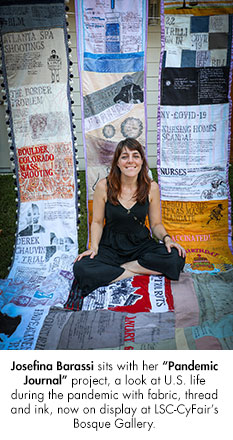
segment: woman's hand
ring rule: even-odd
[[[168,236],[166,236],[164,240],[164,243],[169,253],[171,252],[171,248],[173,247],[177,249],[180,256],[184,258],[186,257],[186,252],[184,248],[180,245],[172,240],[172,238]]]
[[[93,248],[89,249],[85,251],[78,255],[78,256],[74,261],[74,262],[79,261],[85,256],[90,256],[91,260],[92,259],[97,255],[98,251],[98,249],[91,249]]]

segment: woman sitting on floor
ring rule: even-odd
[[[158,184],[150,179],[148,172],[148,167],[143,148],[137,140],[128,138],[119,143],[115,152],[110,172],[108,177],[99,181],[96,186],[93,202],[93,218],[91,226],[91,248],[78,255],[74,265],[74,272],[76,288],[73,294],[77,301],[99,287],[137,275],[163,275],[172,280],[178,280],[180,272],[183,268],[185,263],[185,250],[168,235],[161,221],[160,202],[160,196]],[[160,240],[160,244],[153,239],[149,230],[145,225],[145,220],[148,213],[151,231]]]

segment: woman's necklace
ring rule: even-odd
[[[131,210],[135,204],[136,202],[132,205],[132,200],[136,201],[135,200],[135,190],[133,194],[133,195],[130,196],[130,194],[122,194],[121,192],[121,195],[119,199],[120,202],[127,211],[127,214],[130,214]],[[130,204],[128,203],[131,202],[131,206],[130,208],[126,205]]]

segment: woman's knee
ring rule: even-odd
[[[79,278],[80,276],[84,276],[87,270],[88,263],[89,257],[83,257],[82,259],[78,261],[78,260],[74,263],[73,270],[75,278]]]
[[[172,248],[171,256],[172,260],[170,260],[170,262],[173,268],[174,274],[174,275],[172,279],[177,280],[179,279],[180,272],[183,270],[185,263],[185,258],[179,255],[178,251],[176,248]]]
[[[173,258],[175,263],[179,264],[183,264],[181,263],[185,262],[185,257],[184,259],[181,255],[180,257],[178,250],[175,248],[171,248],[171,255]]]

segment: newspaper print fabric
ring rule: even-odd
[[[233,265],[232,247],[230,237],[230,217],[228,176],[230,141],[230,120],[231,114],[230,87],[232,76],[231,50],[232,46],[232,18],[225,2],[213,12],[214,2],[202,2],[200,6],[191,2],[185,7],[177,2],[168,2],[162,3],[162,40],[159,117],[159,155],[158,170],[161,193],[163,222],[175,241],[179,242],[187,251],[186,270],[194,273],[203,272],[215,273],[229,269]]]
[[[127,0],[116,1],[111,8],[111,1],[105,0],[98,2],[92,0],[75,0],[78,41],[78,52],[80,79],[80,88],[82,96],[82,118],[85,137],[84,142],[86,159],[87,193],[89,212],[89,224],[91,219],[93,193],[97,182],[108,175],[111,162],[116,147],[119,141],[127,137],[132,137],[138,140],[146,148],[145,88],[145,74],[146,28],[147,24],[146,15],[146,0],[140,0],[133,1]]]
[[[174,299],[174,311],[153,314],[149,313],[134,313],[129,310],[119,314],[109,310],[96,310],[75,312],[51,308],[39,335],[35,348],[39,350],[60,349],[84,349],[139,350],[233,350],[233,310],[232,293],[233,269],[216,275],[182,273],[179,281],[171,281],[171,287],[172,295]]]
[[[59,310],[51,309],[38,338],[36,348],[40,350],[49,349],[83,350],[98,349],[110,349],[118,347],[130,350],[134,349],[134,344],[153,343],[157,343],[161,340],[169,340],[175,336],[174,313],[170,312],[160,314],[137,313],[139,314],[117,313],[107,310],[74,312],[70,311]]]
[[[114,283],[108,286],[96,289],[85,298],[84,298],[82,310],[107,309],[122,312],[134,313],[141,312],[163,313],[169,311],[173,311],[174,307],[170,280],[160,276],[135,276],[135,277]]]
[[[22,280],[14,280],[8,279],[0,281],[0,350],[7,349],[25,349],[29,350],[35,348],[38,335],[46,317],[52,307],[57,310],[61,317],[69,316],[60,313],[63,306],[67,298],[67,287],[72,279],[72,275],[69,271],[63,270],[58,273],[54,271],[49,274],[49,276],[43,278],[32,272],[30,279],[25,282]],[[166,323],[166,318],[160,315],[170,316],[168,312],[174,312],[174,306],[173,297],[170,280],[160,276],[136,276],[132,278],[113,283],[109,286],[99,288],[94,291],[85,298],[83,304],[82,312],[89,312],[95,311],[111,310],[115,312],[141,314],[148,313],[154,315],[159,314],[158,321]],[[171,317],[173,323],[174,318]],[[81,312],[74,312],[80,314]]]
[[[77,253],[77,236],[75,164],[73,145],[73,138],[69,98],[67,92],[69,60],[67,54],[64,2],[59,0],[47,5],[36,2],[14,6],[2,6],[0,10],[3,22],[2,31],[3,66],[10,115],[12,142],[14,153],[19,195],[19,218],[14,261],[9,277],[14,279],[25,272],[25,278],[28,278],[28,264],[31,264],[30,271],[36,270],[38,275],[50,274],[55,259],[57,264],[56,269],[68,270],[67,256],[70,262]],[[18,26],[9,25],[11,15],[17,20]],[[40,26],[41,21],[47,18],[47,25]],[[51,25],[48,24],[50,15],[52,18]],[[35,29],[30,23],[31,18]]]
[[[182,68],[197,67],[218,67],[229,66],[231,54],[231,39],[232,15],[197,16],[175,15],[165,15],[165,47],[163,63],[164,67],[177,67]]]
[[[0,11],[1,27],[2,67],[6,96],[12,159],[15,163],[15,174],[18,190],[18,222],[13,262],[8,278],[0,283],[1,295],[0,305],[2,320],[21,316],[18,330],[22,337],[28,326],[34,328],[33,320],[34,312],[38,312],[37,325],[42,325],[46,311],[53,304],[63,304],[68,295],[73,276],[72,270],[73,262],[78,252],[77,231],[77,197],[76,168],[69,89],[69,63],[64,0],[38,1],[16,1],[1,1]],[[8,334],[1,338],[1,348],[10,348],[12,336]],[[34,338],[31,331],[31,342],[26,347],[32,348]],[[19,344],[15,343],[15,348],[27,348]]]

